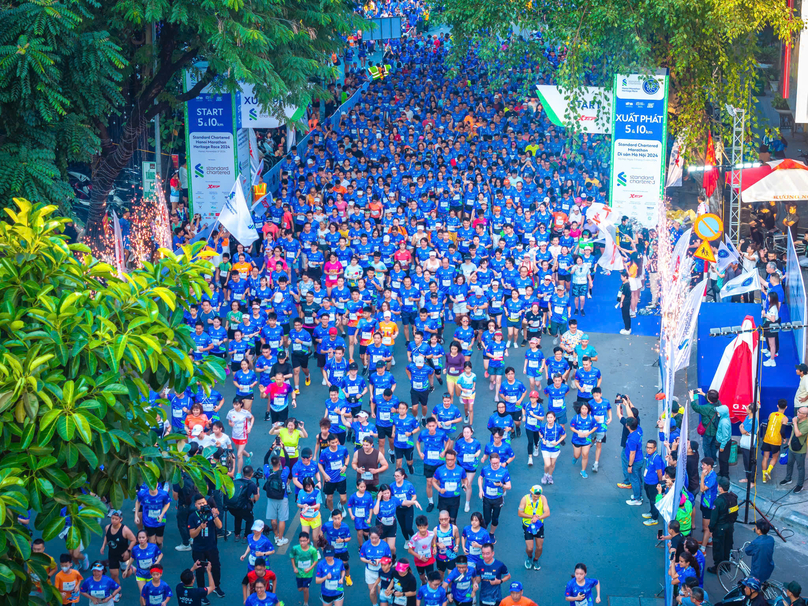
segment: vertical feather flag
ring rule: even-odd
[[[709,132],[706,152],[705,165],[712,166],[712,169],[705,170],[703,178],[703,185],[705,192],[707,198],[711,197],[716,188],[719,177],[719,170],[717,167],[717,163],[714,144],[711,132]]]

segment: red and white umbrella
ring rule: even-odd
[[[746,416],[745,407],[754,401],[754,390],[757,367],[756,360],[758,341],[758,332],[752,332],[756,326],[753,317],[748,315],[743,319],[742,328],[747,332],[739,333],[725,349],[720,362],[710,386],[719,392],[719,399],[721,403],[728,406],[730,410],[730,418],[733,423],[743,420]]]
[[[728,172],[726,176],[727,183],[731,182],[733,187],[738,188],[738,172],[742,173],[742,190],[741,195],[743,202],[790,201],[795,200],[808,200],[808,166],[800,162],[790,159],[783,159],[765,163],[760,167],[744,169],[734,172]]]

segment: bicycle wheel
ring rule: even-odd
[[[728,592],[735,588],[739,580],[744,579],[744,573],[737,562],[733,561],[724,561],[718,564],[716,572],[720,583],[724,590]]]
[[[770,603],[786,596],[785,588],[783,584],[777,581],[770,579],[764,583],[763,592],[766,598]]]

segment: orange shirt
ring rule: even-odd
[[[385,345],[392,346],[398,333],[398,328],[395,322],[391,321],[382,320],[379,325],[379,328],[382,335],[382,343]]]
[[[240,275],[242,279],[246,279],[249,275],[252,269],[252,264],[246,262],[238,262],[234,263],[232,268],[237,271]]]
[[[78,604],[80,596],[80,586],[83,579],[82,575],[76,570],[71,568],[69,572],[65,573],[60,570],[55,576],[54,581],[55,588],[60,592],[62,599],[62,604]]]
[[[538,606],[535,602],[527,598],[523,595],[518,602],[514,601],[509,595],[500,601],[500,606]]]
[[[205,414],[198,416],[194,416],[189,413],[185,420],[185,424],[189,432],[194,426],[199,425],[203,427],[203,430],[208,424],[209,420]]]

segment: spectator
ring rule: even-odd
[[[718,428],[719,415],[715,407],[719,405],[719,395],[717,390],[710,390],[705,394],[701,389],[689,391],[691,403],[691,408],[695,413],[700,415],[701,419],[699,424],[698,433],[702,435],[703,455],[714,460],[718,460],[718,450],[715,436]],[[697,396],[706,396],[707,404],[697,404]]]
[[[771,527],[770,523],[766,519],[762,518],[756,521],[755,526],[755,532],[758,536],[745,548],[745,554],[752,557],[751,568],[751,575],[758,579],[761,583],[765,583],[770,577],[774,569],[773,555],[774,549],[774,538],[768,535]]]
[[[808,437],[808,406],[803,406],[798,409],[797,414],[792,420],[792,435],[789,441],[789,454],[786,477],[779,483],[782,485],[788,485],[792,483],[793,479],[793,472],[795,465],[797,468],[797,483],[792,492],[797,493],[802,491],[805,479],[806,438]]]

